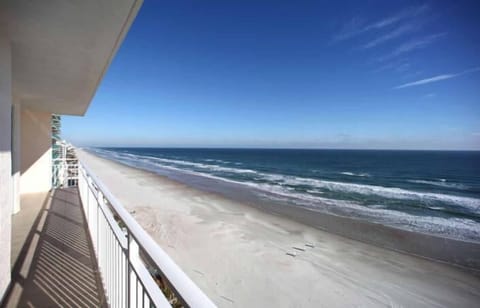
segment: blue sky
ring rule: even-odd
[[[478,1],[213,1],[163,1],[145,0],[139,14],[104,78],[85,117],[63,117],[63,137],[79,146],[251,147],[435,149],[480,149],[480,6]]]

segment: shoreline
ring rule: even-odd
[[[291,219],[299,223],[308,225],[317,229],[368,244],[402,253],[475,271],[480,275],[480,242],[476,242],[448,237],[442,237],[438,235],[413,231],[366,220],[358,217],[349,217],[320,211],[299,205],[293,205],[286,202],[276,202],[269,200],[259,200],[257,196],[249,191],[255,188],[238,187],[241,185],[226,183],[220,180],[193,175],[188,175],[188,179],[181,175],[171,178],[146,169],[139,169],[153,174],[205,192],[213,193],[229,199],[235,200],[260,210],[268,214],[274,214]],[[124,165],[130,168],[136,169],[135,167]],[[228,194],[224,191],[234,191]]]
[[[466,306],[473,306],[480,298],[480,280],[477,274],[469,273],[463,269],[374,246],[326,231],[319,224],[318,212],[278,207],[266,204],[251,204],[227,199],[219,193],[201,191],[152,172],[135,168],[80,151],[79,155],[129,210],[135,210],[135,218],[205,292],[219,305],[235,306],[258,305],[263,304],[284,306],[297,302],[299,307],[320,304],[331,306],[351,306],[358,303],[370,306],[397,303],[404,305],[430,306],[434,303],[448,305],[461,302]],[[323,215],[322,224],[329,224],[341,230],[357,233],[351,219]],[[315,248],[299,253],[296,257],[285,255],[295,247],[306,243],[314,243]],[[382,226],[370,223],[369,231],[361,235],[367,238],[377,233]],[[401,241],[409,235],[396,230],[392,233]],[[251,289],[260,297],[253,301]],[[467,250],[462,249],[459,256],[466,257]],[[428,237],[434,247],[437,243]],[[423,294],[416,297],[411,294]]]
[[[324,231],[354,240],[402,253],[468,269],[476,271],[480,276],[480,242],[475,242],[400,228],[383,224],[379,222],[374,222],[358,217],[349,217],[333,213],[324,212],[300,205],[293,205],[284,201],[261,200],[255,192],[255,188],[241,185],[218,179],[191,174],[184,174],[167,171],[167,175],[159,174],[150,170],[134,167],[116,161],[112,161],[126,167],[144,171],[152,174],[204,192],[213,193],[228,199],[234,200],[270,214],[279,215]],[[94,155],[99,158],[109,160],[87,151],[87,153]]]

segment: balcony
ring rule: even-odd
[[[12,269],[12,287],[6,298],[6,307],[28,306],[131,307],[215,307],[211,301],[152,239],[87,167],[75,159],[54,164],[54,182],[57,186],[49,194],[43,203],[41,194],[25,197],[22,202],[32,204],[14,222],[14,256],[18,253],[18,258]],[[28,231],[26,226],[33,226]]]
[[[16,217],[13,223],[13,234],[18,239],[12,249],[18,251],[18,258],[12,269],[12,288],[6,303],[6,307],[26,307],[30,306],[41,307],[61,306],[100,307],[107,307],[107,303],[103,289],[94,251],[81,205],[77,187],[55,189],[42,204],[42,196],[34,195],[23,199],[22,204],[29,203],[22,212],[22,217]],[[32,229],[26,234],[25,226],[29,226],[32,218],[34,219]],[[22,235],[26,235],[23,247],[20,246]]]

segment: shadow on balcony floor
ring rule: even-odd
[[[107,306],[102,288],[92,245],[76,188],[54,190],[37,217],[17,260],[12,271],[12,287],[4,303],[4,307],[103,307]]]

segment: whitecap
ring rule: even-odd
[[[406,180],[411,183],[430,185],[442,187],[447,188],[451,188],[463,190],[469,189],[470,188],[466,185],[460,183],[448,182],[444,179],[439,179],[439,181],[423,180]]]
[[[340,174],[345,175],[351,176],[364,177],[369,177],[371,176],[367,173],[361,173],[345,172],[340,172]]]
[[[347,183],[316,179],[291,176],[286,176],[272,175],[263,173],[262,175],[266,178],[278,184],[297,185],[310,185],[311,187],[325,189],[332,191],[338,191],[350,193],[354,193],[364,195],[374,195],[390,199],[413,200],[432,202],[444,202],[458,205],[468,209],[480,212],[480,199],[451,195],[435,193],[413,191],[395,187],[389,187],[369,185],[365,184]]]
[[[249,169],[231,168],[222,166],[161,158],[143,155],[128,154],[124,153],[118,154],[112,151],[104,150],[100,150],[99,152],[108,156],[121,160],[123,156],[129,156],[123,159],[132,160],[134,164],[138,164],[138,159],[144,159],[153,164],[157,163],[163,167],[175,167],[176,170],[185,171],[182,166],[193,167],[197,170],[189,170],[204,176],[213,177],[222,180],[231,181],[236,183],[245,184],[256,187],[261,184],[250,182],[233,181],[225,178],[212,175],[207,172],[218,171],[234,173],[249,173],[276,186],[286,185],[295,187],[300,185],[312,187],[313,190],[326,189],[332,191],[336,191],[366,195],[374,195],[390,199],[409,200],[414,200],[430,202],[444,202],[457,205],[479,213],[480,211],[480,199],[437,193],[421,192],[394,187],[388,187],[362,184],[338,182],[332,181],[275,174],[263,173]]]
[[[185,169],[180,167],[199,163],[187,162],[174,165],[167,165],[165,159],[161,159],[126,153],[119,153],[107,150],[95,149],[91,151],[103,157],[115,160],[134,167],[155,171],[159,168],[195,175],[247,186],[257,189],[263,197],[280,201],[288,201],[297,200],[299,205],[306,206],[317,210],[324,211],[339,215],[353,216],[404,229],[466,240],[480,241],[480,224],[474,220],[454,217],[450,218],[415,215],[391,209],[381,204],[366,206],[351,201],[328,199],[311,193],[319,194],[322,192],[317,188],[353,192],[363,194],[374,194],[393,198],[408,199],[452,201],[476,209],[480,206],[480,200],[478,199],[428,193],[423,193],[395,188],[326,181],[275,174],[257,173],[257,175],[269,180],[270,183],[256,184],[258,183],[235,181],[203,172]],[[308,190],[309,194],[297,192],[294,188],[277,184],[300,185],[308,184],[315,188]],[[441,210],[441,207],[429,207],[433,210]]]

